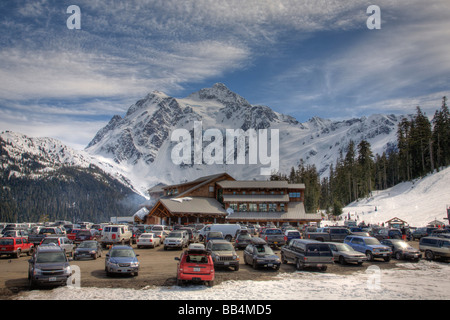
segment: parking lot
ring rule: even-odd
[[[112,288],[130,288],[139,289],[151,286],[171,286],[176,284],[176,270],[177,262],[174,258],[180,256],[182,250],[171,250],[165,251],[162,246],[155,248],[138,249],[133,245],[135,252],[139,254],[140,270],[138,277],[121,275],[110,277],[106,277],[105,266],[105,255],[107,251],[103,251],[103,255],[96,260],[74,260],[70,264],[79,266],[81,273],[81,287]],[[4,256],[0,257],[0,297],[6,299],[20,292],[29,290],[27,277],[29,257],[25,254],[16,259]],[[296,271],[294,264],[282,264],[280,270],[262,269],[255,270],[250,266],[244,264],[243,251],[239,249],[240,263],[240,268],[238,272],[231,269],[216,269],[216,284],[229,280],[269,280],[281,273],[288,273]],[[346,275],[366,269],[369,265],[376,265],[382,270],[386,269],[401,268],[397,264],[398,260],[393,259],[389,262],[378,260],[371,262],[366,262],[361,266],[351,264],[343,265],[336,263],[328,267],[326,273]],[[409,242],[413,247],[418,248],[418,241]],[[280,250],[276,249],[275,253],[279,256]],[[306,272],[319,272],[312,269]]]

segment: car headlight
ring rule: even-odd
[[[34,275],[42,275],[42,270],[37,268],[35,268],[33,272]]]
[[[130,266],[133,267],[139,267],[139,262],[134,262],[130,263]]]
[[[64,274],[69,275],[71,275],[71,268],[72,267],[68,266],[64,268]]]

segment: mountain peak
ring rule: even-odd
[[[241,96],[230,90],[225,84],[221,83],[216,83],[210,88],[204,88],[198,91],[191,94],[188,98],[193,99],[205,101],[203,100],[215,100],[222,103],[226,105],[233,104],[237,104],[247,106],[251,106],[249,102]]]

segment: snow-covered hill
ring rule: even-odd
[[[315,164],[321,175],[327,175],[329,166],[335,163],[340,151],[344,151],[351,139],[357,144],[364,138],[371,144],[374,154],[380,154],[388,148],[395,147],[397,125],[402,117],[393,115],[377,115],[340,121],[334,121],[315,117],[301,124],[293,117],[276,112],[266,106],[252,105],[242,97],[231,91],[224,84],[218,83],[209,88],[205,88],[182,99],[170,97],[163,93],[154,91],[130,107],[124,117],[115,115],[105,127],[100,130],[86,148],[86,152],[95,157],[101,157],[103,161],[107,159],[121,166],[122,171],[138,189],[144,190],[160,182],[169,184],[195,179],[199,177],[220,172],[227,172],[238,179],[268,179],[260,174],[260,169],[267,166],[260,161],[255,164],[250,164],[247,148],[246,164],[218,164],[210,165],[204,164],[176,165],[170,154],[176,143],[170,140],[172,132],[177,129],[187,129],[193,136],[194,122],[201,121],[203,134],[207,129],[220,129],[224,138],[223,144],[225,147],[225,129],[241,129],[245,131],[249,129],[268,129],[268,136],[273,128],[279,130],[279,170],[287,174],[292,166],[297,166],[301,158],[308,164]],[[203,141],[203,148],[210,143]]]
[[[406,221],[409,225],[417,227],[425,226],[430,222],[436,219],[448,225],[448,220],[445,220],[447,207],[450,206],[450,166],[442,171],[431,174],[421,179],[417,179],[411,182],[404,182],[386,190],[374,192],[371,197],[354,202],[350,204],[343,209],[343,215],[348,216],[349,212],[352,219],[359,217],[359,221],[364,221],[365,223],[380,224],[396,217]]]

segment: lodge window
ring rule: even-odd
[[[247,204],[245,203],[241,204],[239,206],[239,211],[242,212],[247,212]]]
[[[259,205],[260,211],[263,212],[267,212],[267,204],[263,203]]]
[[[251,212],[255,212],[259,209],[257,209],[257,204],[254,203],[250,203],[249,206],[249,211]]]
[[[232,203],[228,206],[231,208],[235,211],[237,211],[238,207],[237,203]]]
[[[289,192],[289,197],[292,198],[300,198],[300,192],[291,192],[290,194]]]
[[[282,203],[280,205],[280,210],[281,212],[285,212],[285,205],[286,204]]]
[[[270,203],[269,206],[269,211],[271,212],[275,212],[277,207],[276,203]]]

